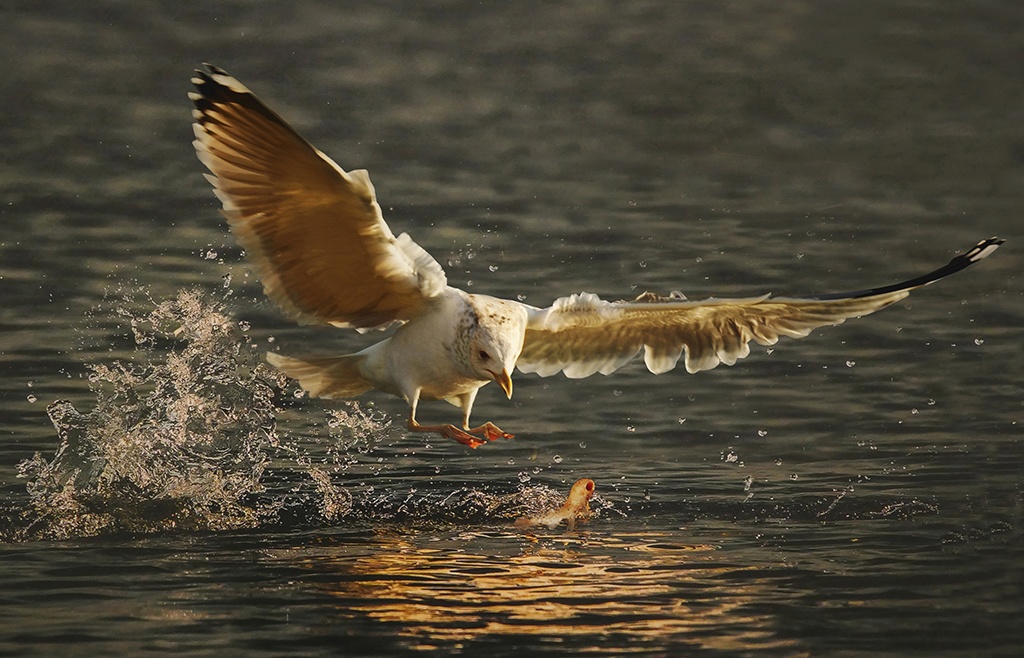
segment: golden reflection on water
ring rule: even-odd
[[[714,545],[675,543],[668,534],[649,532],[618,534],[614,537],[582,534],[538,538],[510,533],[464,533],[445,540],[407,533],[399,536],[388,532],[377,535],[375,545],[353,555],[350,547],[302,549],[281,556],[316,572],[315,585],[342,599],[339,606],[379,621],[394,623],[416,648],[454,647],[483,636],[541,636],[559,642],[571,641],[577,650],[598,651],[610,637],[628,638],[628,646],[613,641],[614,654],[672,644],[723,650],[793,647],[776,637],[773,617],[744,610],[752,601],[766,599],[765,587],[754,576],[727,577],[750,569],[742,566],[722,564]],[[520,550],[511,555],[493,554],[496,548],[507,551],[512,546]]]

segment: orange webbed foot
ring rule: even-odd
[[[458,428],[453,425],[449,424],[440,426],[436,431],[446,438],[452,439],[462,444],[474,449],[487,443],[480,438]]]
[[[409,423],[409,429],[418,432],[432,432],[441,435],[442,437],[454,440],[462,444],[474,449],[486,443],[486,441],[451,424],[426,426],[415,423]]]
[[[478,427],[468,430],[472,434],[483,436],[487,441],[494,441],[498,439],[510,439],[514,438],[514,434],[509,433],[502,430],[491,422],[488,422]]]

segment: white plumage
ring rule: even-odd
[[[366,170],[346,171],[306,141],[239,82],[222,70],[209,65],[194,78],[195,147],[233,233],[255,266],[268,296],[297,321],[368,331],[399,324],[393,335],[353,355],[296,359],[268,353],[268,361],[296,379],[315,397],[351,397],[375,388],[405,398],[410,404],[409,429],[436,432],[472,447],[494,439],[512,437],[489,422],[470,429],[470,414],[479,387],[495,380],[511,398],[513,369],[546,377],[561,372],[572,379],[613,372],[643,351],[647,368],[657,375],[674,369],[680,357],[691,374],[748,356],[750,341],[772,346],[780,336],[804,337],[814,329],[871,313],[906,297],[910,291],[962,269],[990,254],[1003,241],[995,237],[984,241],[938,270],[899,284],[855,292],[800,298],[759,297],[689,301],[677,293],[662,297],[647,293],[629,302],[609,302],[585,292],[558,299],[546,310],[449,287],[443,268],[405,233],[395,237],[383,218]],[[419,399],[443,399],[463,409],[461,428],[450,424],[426,426],[415,421]]]

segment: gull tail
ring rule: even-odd
[[[330,398],[344,398],[358,396],[374,387],[360,373],[360,366],[365,357],[362,353],[331,357],[310,357],[302,359],[287,357],[274,353],[266,353],[267,361],[290,377],[298,380],[301,387],[313,397]]]

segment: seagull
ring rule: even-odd
[[[405,232],[396,237],[386,224],[366,170],[347,171],[309,143],[237,79],[209,63],[193,77],[194,146],[233,234],[256,270],[267,296],[297,322],[371,331],[398,325],[390,336],[354,354],[295,358],[268,352],[267,361],[297,381],[311,397],[350,398],[374,389],[403,398],[409,404],[408,430],[435,433],[473,448],[511,435],[490,422],[471,428],[470,415],[479,389],[492,381],[511,399],[513,369],[546,377],[561,372],[570,379],[614,372],[643,351],[646,366],[654,375],[669,372],[681,358],[690,374],[734,363],[750,353],[749,342],[773,346],[781,336],[805,337],[814,329],[872,313],[905,298],[911,291],[959,271],[990,255],[1004,240],[994,237],[983,241],[936,270],[901,283],[853,292],[797,297],[760,296],[692,301],[677,292],[664,296],[647,292],[630,301],[606,301],[587,291],[557,299],[547,308],[465,291],[449,285],[443,268]],[[444,400],[462,410],[461,424],[420,424],[415,417],[420,400]]]

